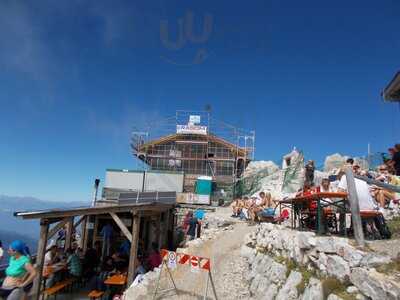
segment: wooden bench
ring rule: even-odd
[[[103,296],[105,292],[103,291],[92,290],[88,295],[88,296],[91,300],[102,299]]]
[[[374,210],[361,210],[360,213],[361,218],[373,218],[382,214],[380,211]]]
[[[43,294],[46,300],[47,297],[53,296],[56,299],[57,294],[61,291],[67,287],[69,287],[74,281],[74,279],[70,278],[72,279],[67,279],[61,282],[56,283],[55,285],[51,287],[44,290],[43,293]]]

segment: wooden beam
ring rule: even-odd
[[[350,167],[345,167],[345,173],[347,185],[348,198],[350,203],[351,212],[354,235],[357,245],[363,247],[365,244],[364,235],[363,231],[361,218],[360,214],[359,201],[354,178],[353,173]]]
[[[44,260],[46,250],[49,225],[47,221],[42,219],[40,223],[40,235],[38,245],[36,263],[36,267],[37,275],[34,280],[33,283],[33,299],[39,300],[40,298],[40,292],[43,272]]]
[[[65,226],[69,220],[69,218],[64,218],[57,224],[52,228],[50,230],[47,237],[48,240],[52,238],[57,232]]]
[[[140,223],[140,217],[138,214],[134,213],[133,212],[132,229],[132,239],[130,253],[129,266],[128,271],[127,286],[129,287],[132,283],[134,279],[134,277],[135,271],[137,267],[136,262],[137,258],[138,246],[139,235]]]
[[[87,232],[88,234],[87,230],[88,216],[84,216],[84,217],[81,229],[81,242],[80,246],[83,251],[83,253],[86,253],[87,247]]]
[[[368,183],[368,184],[375,185],[384,189],[394,192],[400,193],[400,187],[388,184],[383,183],[383,182],[372,179],[365,176],[354,175],[355,178],[362,180]]]
[[[127,228],[120,218],[114,213],[110,213],[111,217],[113,218],[115,222],[124,234],[128,240],[132,243],[132,235]]]
[[[134,211],[139,212],[147,210],[148,211],[165,211],[173,207],[174,204],[159,203],[155,202],[149,203],[133,203],[121,205],[114,205],[93,207],[58,210],[45,211],[33,212],[15,212],[13,216],[21,217],[24,219],[41,219],[48,218],[50,223],[52,219],[70,217],[86,215],[96,215],[107,214],[111,212],[117,213],[122,212],[130,212]]]
[[[85,216],[82,216],[73,226],[74,229],[76,229],[82,222],[85,218]]]
[[[74,218],[72,217],[71,219],[70,217],[67,223],[67,228],[65,240],[65,250],[71,248],[72,242],[73,232],[73,228]]]

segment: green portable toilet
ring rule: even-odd
[[[206,176],[201,176],[197,178],[196,184],[195,193],[199,195],[211,195],[212,193],[212,177]]]

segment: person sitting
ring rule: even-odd
[[[19,300],[27,295],[25,294],[28,293],[32,286],[33,279],[36,277],[37,273],[35,269],[32,265],[30,259],[30,254],[26,245],[22,241],[16,240],[11,243],[9,247],[8,253],[10,257],[9,261],[9,265],[5,272],[6,276],[0,289],[0,297],[9,300]]]
[[[67,249],[66,254],[67,252],[67,261],[66,261],[69,274],[74,277],[77,278],[81,276],[82,274],[82,269],[81,262],[78,256],[74,251],[74,250],[70,248],[71,249]]]
[[[377,209],[377,205],[372,196],[371,197],[370,189],[369,185],[364,181],[357,178],[354,178],[359,204],[359,209],[362,210],[375,210]],[[338,170],[337,178],[339,181],[338,188],[338,192],[347,192],[347,180],[345,174],[345,172],[343,168],[342,168]]]
[[[243,200],[240,198],[236,198],[231,204],[232,213],[231,217],[239,217],[241,210],[243,206]]]
[[[356,175],[360,175],[362,174],[362,170],[359,164],[353,164],[352,169],[354,174]]]
[[[256,200],[254,205],[253,205],[249,211],[249,215],[251,220],[254,221],[260,216],[257,215],[262,213],[261,212],[266,208],[271,208],[272,206],[271,194],[269,193],[261,192],[260,191],[259,196]]]
[[[323,178],[319,187],[319,192],[324,193],[330,193],[334,192],[332,188],[331,189],[331,184],[329,178]],[[329,203],[331,203],[334,201],[330,198],[323,198],[322,200]]]
[[[44,265],[45,267],[50,266],[58,262],[58,250],[57,245],[51,245],[48,249],[48,250],[45,255],[44,260]]]
[[[89,279],[93,277],[96,273],[96,269],[98,266],[100,262],[100,253],[99,251],[99,255],[96,250],[90,246],[89,246],[84,255],[83,264],[83,276],[87,279]]]
[[[376,199],[380,206],[380,207],[385,208],[391,201],[395,201],[400,199],[400,194],[386,189],[384,188],[374,186],[374,195]],[[382,175],[381,175],[377,177],[377,180],[381,179],[386,181],[384,182],[395,186],[400,186],[400,178],[397,176],[387,173],[383,178]],[[385,171],[387,169],[383,170],[383,167],[381,166],[381,171]]]
[[[119,252],[115,252],[112,256],[115,265],[117,270],[119,270],[122,272],[129,267],[129,256],[127,256],[124,254]]]
[[[93,276],[89,281],[89,287],[91,290],[104,291],[106,290],[106,286],[104,283],[105,280],[114,273],[115,273],[116,269],[114,261],[112,257],[111,256],[107,256],[101,266],[100,272],[97,274],[93,275]]]
[[[59,262],[60,262],[59,251],[56,244],[50,245],[47,251],[44,258],[44,273],[51,269],[53,265]],[[51,275],[48,275],[46,282],[46,287],[50,287],[54,285],[55,283],[61,279],[60,277],[60,273],[54,272],[47,272]]]
[[[240,219],[243,219],[248,220],[249,218],[249,211],[255,204],[255,200],[254,198],[250,198],[246,196],[243,199],[243,206],[241,210],[240,215],[239,214]]]

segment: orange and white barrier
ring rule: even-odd
[[[155,291],[153,295],[153,299],[155,299],[159,289],[160,280],[163,268],[165,267],[167,271],[173,285],[173,288],[163,290],[162,292],[173,290],[178,294],[178,290],[176,287],[172,274],[169,270],[176,268],[178,264],[183,265],[189,265],[192,272],[197,273],[201,270],[205,270],[207,275],[207,280],[204,292],[203,299],[207,299],[207,295],[209,284],[210,282],[215,300],[219,300],[218,299],[214,283],[212,278],[211,269],[211,264],[210,259],[198,256],[182,253],[178,253],[173,251],[169,251],[165,249],[161,249],[160,253],[162,258],[161,270],[160,271]]]
[[[178,253],[173,251],[169,251],[164,249],[161,249],[161,256],[164,261],[168,261],[175,260],[177,264],[186,265],[191,265],[192,268],[197,268],[203,270],[210,271],[211,269],[211,265],[210,260],[211,259],[198,256],[190,255],[191,254]]]

